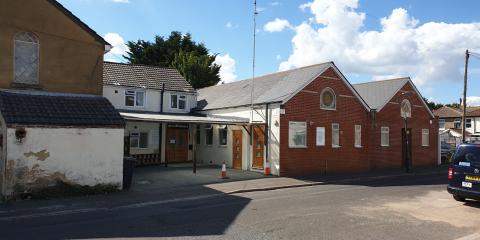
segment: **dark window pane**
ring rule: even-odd
[[[177,104],[178,98],[177,100],[177,95],[171,95],[171,108],[177,108]]]
[[[185,100],[179,100],[179,109],[185,109],[186,104]]]
[[[141,133],[140,134],[139,147],[142,148],[148,148],[148,133],[144,132],[143,132]]]

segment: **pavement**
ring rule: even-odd
[[[8,207],[0,206],[0,231],[3,239],[122,239],[126,238],[141,239],[325,239],[382,239],[469,240],[480,239],[480,203],[472,201],[466,203],[456,202],[446,191],[446,175],[443,169],[430,169],[411,174],[366,174],[349,178],[331,177],[327,181],[300,179],[296,180],[315,182],[315,185],[281,188],[273,190],[240,192],[227,194],[205,187],[199,193],[197,188],[183,197],[166,198],[157,191],[134,192],[135,194],[122,193],[104,196],[96,196],[104,201],[97,204],[87,198],[68,199],[69,203],[81,199],[80,204],[66,210],[66,202],[39,208],[18,208],[16,203]],[[122,199],[123,203],[110,201],[115,199]],[[266,181],[271,178],[259,178],[260,182]],[[40,201],[26,201],[34,204]],[[153,195],[143,195],[148,192]],[[187,191],[182,188],[179,192]]]

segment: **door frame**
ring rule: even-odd
[[[240,170],[244,169],[243,168],[243,152],[244,148],[243,139],[243,131],[241,130],[232,130],[232,168]],[[240,165],[239,167],[235,167],[235,160],[234,156],[235,148],[235,135],[238,134],[240,135],[240,144],[239,142],[240,148]]]
[[[255,171],[263,171],[265,167],[265,151],[266,153],[265,144],[266,139],[265,126],[263,125],[252,125],[251,130],[251,135],[252,133],[251,140],[252,138],[251,146],[251,150],[250,152],[252,157],[251,161],[250,168]],[[263,134],[263,140],[261,144],[262,148],[262,163],[261,167],[256,167],[254,166],[255,158],[255,146],[256,140],[255,135],[255,129],[260,129],[260,130]]]

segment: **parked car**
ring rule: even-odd
[[[452,158],[452,162],[450,167],[448,170],[448,180],[449,180],[447,189],[450,194],[452,194],[454,199],[458,201],[465,201],[466,198],[480,200],[480,144],[465,143],[458,146]]]

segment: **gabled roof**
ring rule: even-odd
[[[409,77],[401,78],[382,80],[367,82],[365,83],[353,84],[353,86],[361,96],[367,103],[371,109],[375,109],[379,113],[383,108],[401,89],[405,84],[410,83],[415,92],[423,103],[425,107],[431,116],[431,117],[435,117],[433,113],[430,109],[420,93]]]
[[[339,72],[333,62],[328,62],[285,71],[266,75],[254,78],[254,90],[253,103],[255,104],[276,103],[274,102],[285,103],[296,94],[330,67],[334,67],[335,71]],[[198,90],[198,101],[197,108],[200,110],[207,110],[251,105],[251,89],[252,79],[247,79],[241,81],[204,88]],[[340,72],[340,76],[357,96],[367,109],[368,108],[348,82]]]
[[[161,90],[164,83],[165,85],[165,90],[185,92],[195,92],[194,88],[190,85],[182,75],[174,68],[170,68],[137,64],[129,64],[108,62],[104,62],[103,80],[103,84],[108,85],[121,86],[135,88],[141,88]]]
[[[106,98],[94,95],[76,94],[53,93],[34,91],[24,91],[6,90],[0,92],[0,112],[7,125],[15,124],[28,125],[57,126],[82,126],[97,127],[101,126],[118,127],[123,128],[125,122],[118,112]]]
[[[92,29],[86,24],[83,22],[70,11],[61,4],[55,0],[46,0],[59,10],[79,26],[90,34],[98,41],[103,44],[111,47],[111,44],[107,42],[104,38],[99,35]]]
[[[357,84],[353,84],[353,86],[362,97],[367,103],[371,109],[376,109],[379,111],[409,80],[409,78],[400,78],[398,79],[384,80],[378,81],[374,81],[363,83]]]
[[[463,114],[463,107],[459,108],[457,108],[446,106],[444,106],[436,110],[434,110],[434,114],[440,118],[461,118]],[[476,106],[468,107],[467,105],[466,114],[469,117],[476,117],[480,116],[480,107]]]

